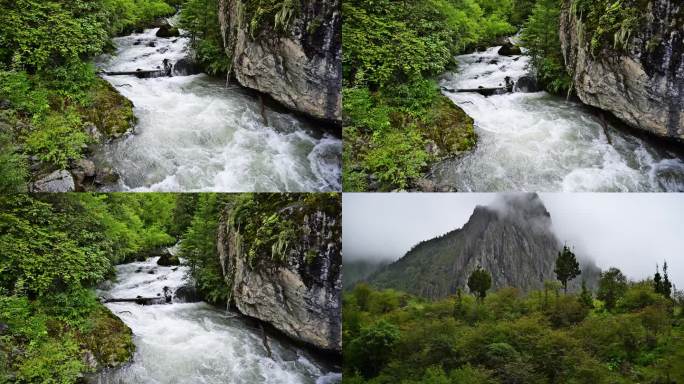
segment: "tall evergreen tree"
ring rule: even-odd
[[[478,268],[470,274],[467,284],[471,292],[475,293],[481,302],[486,296],[486,291],[491,288],[492,281],[491,280],[491,275],[485,270],[478,266]]]
[[[667,263],[665,260],[663,267],[663,275],[662,292],[661,292],[665,297],[670,298],[672,294],[672,284],[669,280],[669,278],[667,270]]]
[[[663,290],[663,284],[662,277],[659,271],[659,267],[660,266],[656,265],[656,272],[653,279],[654,288],[654,292],[662,294]]]
[[[568,281],[573,279],[578,276],[581,272],[579,265],[574,254],[567,245],[564,245],[562,250],[558,253],[558,257],[556,261],[556,266],[554,270],[558,279],[563,285],[565,294],[567,294],[567,287]]]

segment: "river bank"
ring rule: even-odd
[[[158,256],[146,260],[117,266],[117,280],[107,289],[99,292],[102,297],[163,297],[166,290],[173,296],[170,303],[152,305],[112,302],[105,305],[132,329],[136,351],[131,363],[120,368],[103,371],[89,378],[90,383],[189,382],[223,383],[228,382],[253,383],[312,383],[321,384],[338,382],[341,377],[323,356],[319,357],[282,337],[275,337],[238,313],[219,309],[181,292],[193,283],[187,280],[188,266],[158,266]]]

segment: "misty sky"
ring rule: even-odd
[[[541,193],[540,196],[551,216],[555,232],[561,242],[567,242],[575,247],[575,254],[591,257],[601,269],[616,266],[632,279],[644,278],[653,274],[657,263],[662,266],[662,260],[667,259],[671,279],[680,289],[684,288],[684,194],[583,193]],[[392,260],[400,258],[415,244],[461,227],[467,221],[476,205],[487,205],[497,199],[497,194],[460,193],[456,194],[374,194],[347,193],[343,195],[343,251],[345,260],[373,259]]]

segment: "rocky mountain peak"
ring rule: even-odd
[[[490,272],[494,289],[509,286],[527,291],[541,288],[545,280],[554,280],[555,261],[562,244],[552,231],[550,214],[536,193],[503,195],[490,205],[476,207],[468,221],[463,227],[438,237],[421,242],[400,259],[375,273],[368,279],[371,284],[381,288],[392,288],[431,298],[439,298],[454,294],[458,288],[465,289],[468,275],[479,266]],[[587,266],[586,280],[591,287],[599,271],[590,263],[582,263]]]

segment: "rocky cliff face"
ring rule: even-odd
[[[577,94],[584,103],[610,112],[632,127],[666,138],[682,140],[684,136],[684,5],[680,0],[624,1],[619,8],[608,11],[594,10],[595,19],[602,14],[619,29],[595,40],[593,49],[591,39],[606,28],[597,28],[596,21],[591,20],[589,9],[580,9],[579,0],[564,0],[561,22],[560,37],[567,67],[573,78]],[[584,1],[584,7],[596,7],[599,2],[594,3]]]
[[[251,0],[220,0],[219,18],[226,52],[232,61],[234,75],[242,85],[268,94],[291,109],[339,124],[341,120],[341,17],[339,0],[294,0],[272,1],[270,7]]]
[[[541,288],[545,280],[555,280],[554,267],[558,252],[562,246],[552,231],[550,215],[536,194],[506,195],[498,206],[477,206],[469,220],[462,228],[433,239],[420,243],[399,260],[372,276],[369,280],[372,285],[382,288],[393,288],[429,298],[441,298],[455,293],[458,288],[467,289],[467,279],[472,271],[481,266],[491,274],[493,288],[512,286],[527,291]],[[600,271],[591,262],[582,264],[583,275],[572,282],[571,288],[580,284],[583,276],[589,286],[594,286]]]
[[[243,314],[269,323],[292,338],[305,342],[320,349],[337,352],[341,351],[341,331],[340,298],[342,286],[341,273],[341,254],[340,217],[330,215],[322,211],[304,214],[300,221],[296,244],[289,250],[283,263],[250,263],[245,248],[243,234],[227,220],[222,221],[219,228],[218,249],[225,280],[231,290],[231,302]],[[302,207],[294,206],[287,208],[295,216]],[[256,255],[264,259],[272,259],[270,255]]]

